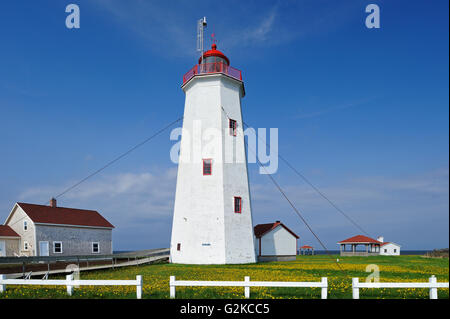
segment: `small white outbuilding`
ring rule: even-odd
[[[380,255],[387,255],[391,256],[400,255],[400,248],[401,246],[395,243],[391,242],[384,242],[380,247]]]
[[[255,251],[259,261],[282,261],[295,260],[297,253],[297,241],[299,237],[292,231],[279,221],[274,222],[276,223],[261,224],[254,226],[255,244]]]
[[[394,256],[400,255],[400,245],[393,242],[384,242],[384,237],[382,236],[380,236],[376,239],[381,243],[380,248],[379,255]]]

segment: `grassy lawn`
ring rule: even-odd
[[[363,282],[369,274],[365,270],[367,265],[375,264],[380,268],[380,282],[426,282],[431,275],[435,275],[440,282],[449,282],[449,258],[425,258],[418,256],[387,256],[363,257],[319,256],[298,256],[296,261],[286,262],[271,262],[247,265],[179,265],[167,263],[129,267],[113,270],[86,272],[81,273],[81,279],[135,279],[136,275],[142,275],[144,281],[143,298],[169,298],[169,276],[174,275],[180,280],[243,280],[245,276],[250,276],[251,280],[266,281],[320,281],[320,277],[328,277],[329,286],[328,293],[328,298],[352,298],[351,283],[351,277],[359,277]],[[177,287],[177,298],[243,298],[243,292],[244,288],[240,287]],[[64,287],[51,287],[29,286],[25,287],[9,286],[0,298],[68,298]],[[251,298],[320,298],[320,288],[251,288]],[[135,298],[135,287],[123,287],[83,287],[74,290],[73,298]],[[360,299],[367,298],[429,298],[429,289],[360,289]],[[438,289],[438,298],[449,298],[449,289]],[[343,270],[338,269],[335,258],[339,258],[339,264]]]

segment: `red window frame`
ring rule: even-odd
[[[242,212],[242,198],[240,197],[236,197],[235,195],[234,200],[234,213],[238,213],[241,214]]]
[[[230,135],[235,136],[236,136],[237,128],[237,124],[236,120],[230,119],[229,120],[229,131]]]
[[[203,159],[203,174],[204,176],[208,175],[212,175],[212,159]],[[206,165],[208,165],[208,164],[205,163],[209,162],[209,169],[209,173],[206,168],[207,168]]]

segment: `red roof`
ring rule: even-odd
[[[380,244],[382,243],[378,241],[369,237],[362,235],[357,235],[339,242],[337,243],[371,243]]]
[[[230,61],[229,60],[221,51],[217,50],[217,48],[216,44],[212,44],[212,49],[207,51],[203,53],[203,57],[206,58],[206,57],[215,56],[225,59],[228,65],[230,65]],[[201,56],[199,59],[199,64],[201,64]]]
[[[254,233],[257,238],[259,238],[263,236],[263,235],[271,230],[276,228],[277,226],[281,226],[284,228],[294,236],[294,237],[299,238],[297,235],[283,224],[280,222],[278,221],[274,223],[263,224],[259,224],[254,227]]]
[[[23,203],[17,203],[26,213],[30,217],[32,221],[36,223],[66,225],[83,226],[98,227],[113,228],[115,227],[96,211],[61,207],[53,207],[42,205]]]
[[[4,225],[0,225],[0,237],[20,237],[10,226]]]
[[[305,245],[299,248],[303,249],[313,249],[313,247],[308,245]]]
[[[391,242],[383,242],[380,246],[382,247],[383,246],[390,243]]]

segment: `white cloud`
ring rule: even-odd
[[[169,169],[164,172],[158,174],[154,174],[149,172],[137,173],[123,173],[115,175],[106,175],[95,178],[80,185],[60,198],[58,204],[62,206],[75,207],[90,209],[95,209],[100,211],[111,219],[125,221],[131,218],[143,218],[150,219],[166,217],[170,215],[173,204],[176,175],[176,169]],[[42,186],[29,188],[19,195],[20,201],[38,202],[42,202],[42,199],[49,198],[72,184],[68,182],[66,185],[56,186]]]

